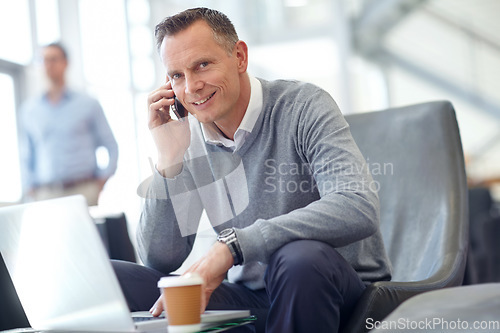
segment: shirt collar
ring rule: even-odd
[[[225,137],[213,122],[211,123],[201,124],[202,132],[206,143],[220,146],[222,145],[229,148],[236,148],[241,147],[246,136],[251,133],[262,110],[263,104],[263,95],[261,82],[253,76],[249,75],[251,92],[248,106],[244,116],[234,135],[234,141]]]

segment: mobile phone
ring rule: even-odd
[[[172,110],[179,120],[183,120],[188,114],[187,110],[185,108],[179,100],[174,96],[174,103],[171,107]]]

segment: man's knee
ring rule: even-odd
[[[346,317],[350,315],[353,305],[365,287],[353,268],[334,248],[323,242],[308,240],[300,240],[288,244],[277,250],[270,259],[265,278],[266,288],[270,298],[271,306],[268,323],[268,328],[287,327],[291,330],[306,331],[306,327],[315,327],[314,331],[336,331]],[[287,318],[296,318],[292,327]]]
[[[159,289],[157,287],[157,282],[164,274],[150,268],[130,262],[112,260],[111,262],[116,275],[128,304],[131,311],[139,311],[148,310],[160,295]]]
[[[334,275],[341,273],[344,267],[349,265],[341,255],[336,250],[326,243],[310,240],[299,240],[287,244],[275,252],[271,258],[266,276],[266,280],[272,278],[303,279],[310,281],[316,276],[320,277],[330,278]]]

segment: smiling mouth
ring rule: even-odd
[[[200,105],[203,104],[209,100],[214,96],[215,92],[211,94],[211,95],[204,99],[193,103],[196,105]]]

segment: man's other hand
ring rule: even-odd
[[[210,249],[207,254],[194,263],[184,274],[191,273],[196,273],[200,275],[204,282],[202,288],[202,293],[201,312],[203,314],[213,292],[222,282],[225,279],[227,271],[233,266],[234,260],[227,245],[217,241]],[[150,311],[155,316],[159,316],[164,309],[163,306],[163,294],[153,306]]]

